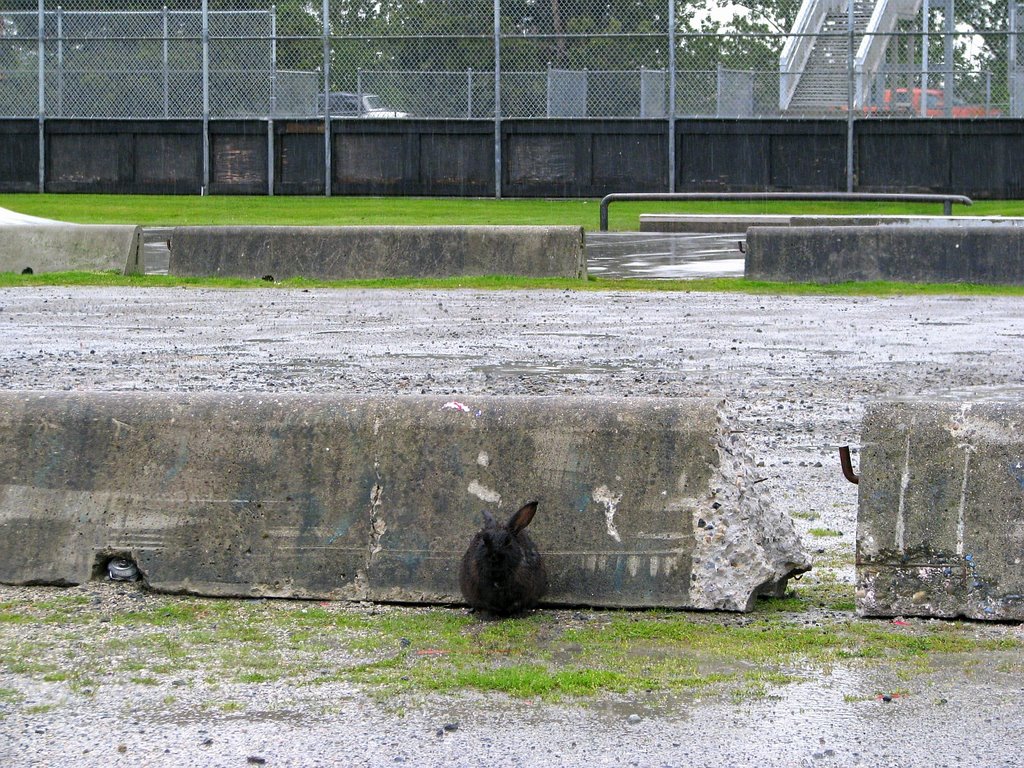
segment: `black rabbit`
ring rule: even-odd
[[[517,511],[506,524],[499,524],[488,511],[483,511],[484,527],[474,535],[462,560],[460,572],[460,588],[465,599],[473,609],[501,616],[517,614],[533,607],[546,592],[548,583],[544,562],[536,546],[524,530],[531,522],[536,512],[538,501],[531,501]]]

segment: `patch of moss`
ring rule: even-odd
[[[999,296],[1024,296],[1024,286],[1010,286],[957,283],[930,284],[893,282],[854,282],[827,284],[753,281],[742,277],[669,280],[589,278],[585,280],[562,278],[530,278],[506,275],[442,278],[399,278],[367,280],[328,281],[297,278],[271,283],[258,279],[218,278],[194,278],[163,275],[122,275],[112,272],[57,272],[26,275],[0,272],[0,288],[43,286],[83,286],[151,288],[192,287],[223,289],[271,290],[280,289],[318,289],[493,290],[625,291],[652,292],[719,292],[764,295],[879,297],[914,295]]]
[[[808,530],[809,535],[819,538],[842,537],[844,533],[833,529],[816,527]]]
[[[89,628],[90,640],[82,642],[82,623],[51,623],[67,606],[62,604],[20,613],[26,621],[0,625],[0,658],[7,673],[90,690],[108,682],[151,686],[189,671],[191,680],[215,690],[223,684],[255,685],[284,680],[300,686],[344,681],[389,701],[398,693],[481,691],[528,698],[584,700],[605,694],[659,694],[707,689],[743,700],[769,694],[772,688],[789,684],[800,676],[843,663],[896,664],[909,678],[929,672],[937,656],[1020,649],[1015,636],[980,637],[968,626],[955,623],[916,623],[910,626],[861,620],[852,615],[853,588],[826,572],[799,581],[786,597],[760,601],[754,613],[743,616],[664,611],[543,611],[503,621],[481,621],[458,609],[381,607],[367,610],[340,603],[314,604],[286,601],[240,601],[148,596],[144,610],[104,607],[110,619]]]

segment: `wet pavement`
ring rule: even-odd
[[[736,233],[720,234],[623,232],[587,232],[586,237],[586,253],[588,274],[598,277],[613,278],[684,279],[728,277],[742,277],[744,270],[744,258],[739,249],[745,235]]]
[[[840,476],[836,445],[857,444],[865,404],[882,397],[1024,397],[1024,303],[1014,297],[789,297],[678,293],[305,290],[114,289],[41,286],[0,290],[0,384],[3,388],[126,391],[334,391],[367,393],[726,396],[759,459],[776,502],[795,514],[816,568],[804,577],[852,592],[857,491]],[[1006,643],[1001,650],[929,655],[909,663],[877,658],[790,669],[797,682],[765,680],[763,695],[749,697],[609,695],[563,704],[479,694],[439,695],[420,692],[390,700],[351,684],[233,683],[139,669],[135,680],[87,687],[0,661],[0,766],[44,766],[467,766],[492,768],[606,766],[751,768],[1020,766],[1020,734],[1024,729],[1024,629],[1010,624],[978,625],[965,630]],[[593,275],[659,278],[743,274],[735,235],[590,234],[587,254]],[[113,601],[132,597],[98,584],[81,588],[95,622],[110,622]],[[50,650],[66,660],[88,653],[93,633],[86,626],[77,642]],[[147,270],[159,271],[167,249],[157,232],[147,240]],[[0,604],[17,593],[45,603],[57,589],[0,587]],[[825,622],[816,614],[779,613],[778,620],[807,630]],[[893,632],[892,623],[858,619],[850,611],[826,621],[856,622],[865,630]],[[941,631],[949,622],[909,621],[905,631]],[[124,628],[124,654],[142,640]],[[17,638],[25,630],[7,622],[0,635]],[[751,676],[772,671],[752,665]]]
[[[595,766],[651,768],[949,768],[1019,766],[1019,732],[1024,723],[1020,706],[1020,654],[964,654],[912,671],[882,660],[852,662],[825,669],[786,671],[807,674],[806,680],[735,700],[700,691],[669,695],[602,695],[579,702],[556,703],[475,693],[379,696],[351,684],[329,680],[309,685],[286,681],[244,683],[191,669],[157,673],[143,666],[135,671],[136,682],[97,679],[76,689],[58,678],[17,693],[26,696],[7,708],[0,699],[0,761],[16,768],[59,766],[205,768],[209,766],[325,766],[381,768],[398,765],[437,768],[591,768]],[[111,597],[91,598],[97,616],[111,609]],[[15,595],[51,599],[53,590],[35,588]],[[125,626],[124,646],[146,642]],[[13,691],[11,676],[0,675],[0,691]],[[161,645],[173,648],[173,638],[161,632]],[[116,591],[94,585],[89,594]],[[0,586],[0,601],[12,592]],[[330,629],[319,640],[330,642]]]
[[[800,583],[832,584],[852,599],[857,488],[841,478],[836,445],[858,445],[865,405],[882,397],[1024,397],[1024,304],[1019,297],[909,296],[884,297],[758,296],[744,294],[544,291],[123,288],[38,286],[0,290],[0,386],[10,389],[384,393],[657,396],[725,396],[747,443],[764,465],[766,484],[777,504],[794,514],[816,566]],[[922,655],[911,662],[852,658],[828,665],[800,666],[796,683],[764,678],[764,694],[756,697],[608,695],[562,704],[469,693],[449,696],[417,692],[390,701],[355,685],[298,686],[285,681],[249,683],[174,682],[173,675],[84,691],[64,680],[0,665],[0,766],[243,766],[254,756],[271,766],[627,766],[848,767],[894,765],[912,767],[1020,765],[1019,735],[1024,729],[1024,635],[1018,626],[969,624],[966,631],[1007,643],[998,651]],[[854,622],[865,631],[902,632],[891,623],[857,619],[850,610],[827,621]],[[823,625],[814,613],[780,613],[777,620],[805,630]],[[91,634],[85,630],[75,644],[56,650],[70,659],[90,646]],[[911,620],[908,630],[941,632],[946,623]],[[109,596],[87,597],[101,622]],[[47,589],[34,587],[38,601],[47,601]],[[752,679],[772,671],[755,664]],[[18,624],[0,626],[17,636]]]
[[[143,232],[143,266],[145,274],[167,275],[168,271],[170,254],[170,238],[173,227],[144,227]]]

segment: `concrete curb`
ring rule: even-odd
[[[757,280],[825,283],[885,280],[917,282],[1024,285],[1024,227],[998,224],[976,224],[967,226],[939,225],[752,227],[747,231],[746,278]]]
[[[752,226],[789,226],[792,217],[788,215],[705,214],[639,214],[639,232],[685,233],[744,233]]]
[[[640,232],[689,233],[745,233],[750,227],[789,226],[879,226],[894,225],[963,226],[990,226],[995,225],[1024,226],[1024,218],[994,216],[990,217],[962,216],[951,217],[919,215],[815,215],[763,214],[639,214]]]
[[[75,584],[101,576],[114,555],[134,560],[154,590],[215,595],[300,597],[438,603],[460,602],[456,567],[486,507],[505,516],[529,498],[541,501],[531,534],[547,560],[550,604],[749,610],[758,594],[780,592],[789,576],[810,568],[791,520],[773,507],[735,430],[729,429],[723,403],[710,399],[466,397],[458,401],[428,396],[381,398],[339,395],[199,395],[0,392],[0,582]]]
[[[143,243],[141,227],[130,225],[85,225],[55,223],[46,224],[19,223],[13,224],[0,224],[0,271],[21,273],[28,269],[35,273],[73,271],[115,271],[122,274],[137,274],[143,271],[142,253]]]
[[[298,277],[329,280],[428,277],[476,276],[500,274],[535,277],[586,278],[586,268],[582,227],[411,226],[407,227],[177,227],[171,234],[169,274],[181,276],[226,276],[257,279],[269,276],[276,280]]]
[[[894,401],[870,406],[863,422],[857,541],[857,610],[863,615],[957,617],[1024,621],[1024,405],[1017,403],[906,402]]]

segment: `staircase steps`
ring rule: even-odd
[[[850,63],[852,59],[848,8],[827,14],[789,105],[789,112],[809,112],[832,111],[847,104],[850,78]],[[857,51],[875,6],[875,0],[854,0],[852,49]]]

